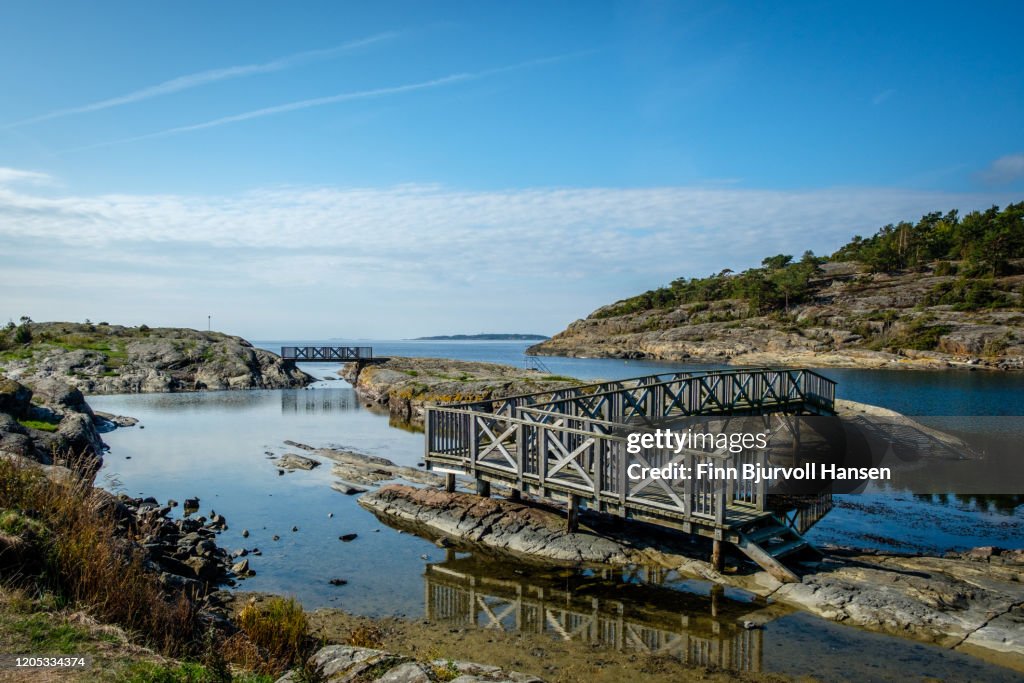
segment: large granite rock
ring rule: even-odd
[[[329,645],[318,650],[311,658],[311,663],[321,671],[327,683],[428,683],[439,680],[454,681],[461,683],[543,683],[542,679],[523,673],[505,671],[497,667],[469,662],[440,660],[428,662],[417,662],[409,658],[381,650],[343,645]],[[278,679],[277,683],[297,683],[301,678],[294,672],[290,672]]]
[[[94,394],[300,387],[312,381],[311,377],[271,352],[256,348],[242,338],[219,333],[177,328],[127,328],[122,326],[67,323],[32,323],[32,342],[22,348],[20,353],[0,362],[6,375],[25,384],[41,387],[54,379],[87,394]],[[59,397],[64,402],[80,400],[82,394]]]
[[[55,378],[46,378],[29,387],[0,375],[0,454],[28,458],[44,464],[52,464],[55,459],[92,469],[97,466],[105,447],[95,425],[93,413],[78,389]]]

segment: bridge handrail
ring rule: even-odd
[[[603,391],[613,391],[628,388],[625,384],[634,383],[638,386],[640,382],[654,378],[667,377],[672,379],[658,381],[669,381],[694,376],[712,376],[725,373],[733,373],[745,371],[768,370],[772,368],[759,368],[694,370],[676,371],[637,376],[621,379],[566,386],[558,389],[545,390],[507,396],[484,401],[475,401],[441,404],[462,407],[479,405],[489,403],[507,402],[549,395],[556,392],[566,391],[579,393],[589,389],[600,387],[613,387]]]
[[[815,404],[833,411],[834,407],[836,382],[811,369],[803,368],[773,368],[763,367],[670,372],[653,374],[618,380],[612,380],[495,398],[489,400],[442,404],[454,407],[492,406],[499,402],[503,407],[510,404],[515,408],[522,401],[526,400],[527,405],[544,405],[566,399],[547,400],[542,403],[537,403],[527,400],[542,397],[548,397],[560,392],[570,392],[578,397],[584,395],[589,397],[609,394],[628,389],[669,384],[680,380],[705,377],[730,376],[771,372],[776,373],[785,373],[796,383],[792,373],[802,373],[805,386],[810,378],[822,388],[825,392],[809,391],[809,387],[802,387],[805,397],[820,398]],[[645,380],[656,380],[651,382],[640,384]],[[585,391],[594,388],[599,390],[590,392]]]

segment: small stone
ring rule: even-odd
[[[243,529],[242,534],[241,534],[243,538],[248,538],[250,534],[249,530],[247,529]]]
[[[339,536],[339,540],[346,542],[350,542],[359,536],[355,533],[350,533]]]
[[[293,526],[291,530],[292,532],[296,532],[298,531],[298,527],[297,526]]]
[[[280,539],[281,538],[277,535],[274,535],[272,538],[273,541],[279,541]]]
[[[173,508],[177,507],[179,505],[178,501],[177,501],[173,499],[169,499],[167,502],[167,506]]]
[[[328,518],[333,518],[333,512],[332,512],[328,514]]]
[[[347,580],[342,579],[338,578],[334,578],[329,581],[330,584],[336,586],[342,586],[348,584]]]

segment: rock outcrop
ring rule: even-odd
[[[0,375],[0,456],[21,457],[45,464],[52,464],[56,461],[71,462],[88,468],[97,465],[105,447],[95,425],[95,417],[78,389],[52,378],[41,380],[31,387]]]
[[[539,371],[489,363],[433,358],[392,357],[383,362],[361,366],[355,363],[346,364],[340,374],[353,385],[360,398],[366,402],[386,407],[394,418],[414,424],[422,424],[424,403],[443,403],[481,401],[569,386],[581,383],[571,378],[546,374]]]
[[[615,304],[600,308],[544,342],[530,347],[530,354],[586,357],[640,358],[747,365],[779,365],[925,369],[954,367],[1004,369],[1024,369],[1024,315],[1020,314],[1022,275],[998,278],[992,286],[1014,304],[1003,308],[976,307],[973,311],[949,304],[931,305],[929,297],[938,288],[950,285],[957,278],[932,271],[870,274],[854,263],[825,263],[821,274],[811,281],[812,292],[805,302],[768,315],[750,315],[748,303],[734,299],[683,304],[672,308],[654,308],[619,314]]]
[[[586,529],[568,533],[564,517],[548,509],[497,498],[487,498],[460,492],[448,493],[435,489],[396,485],[382,487],[361,497],[358,503],[386,521],[395,522],[431,537],[449,539],[515,555],[524,559],[573,564],[606,564],[619,565],[651,563],[657,557],[623,541],[603,536]]]
[[[543,679],[517,672],[504,671],[498,667],[462,661],[437,660],[428,662],[419,662],[407,657],[381,650],[343,645],[328,645],[317,651],[311,658],[311,664],[323,674],[323,679],[329,683],[363,682],[368,683],[429,683],[440,680],[462,683],[543,683]],[[301,679],[294,671],[278,679],[277,683],[296,683]]]
[[[97,394],[302,387],[313,379],[271,352],[256,348],[240,337],[181,328],[156,328],[52,322],[28,324],[32,340],[18,345],[5,338],[0,353],[0,367],[8,377],[35,386],[52,379],[69,384],[87,394]]]

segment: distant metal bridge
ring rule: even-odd
[[[511,487],[516,497],[525,492],[567,503],[570,530],[575,528],[580,503],[591,510],[649,522],[714,539],[713,565],[721,566],[721,541],[730,542],[782,581],[799,579],[780,559],[810,546],[799,535],[831,508],[831,494],[822,494],[808,502],[815,513],[777,515],[767,501],[767,482],[645,479],[637,481],[626,476],[631,464],[652,469],[675,463],[696,472],[699,465],[740,468],[745,463],[768,465],[765,450],[745,449],[737,454],[712,448],[637,454],[627,453],[627,432],[666,427],[692,416],[834,415],[835,382],[811,370],[755,369],[667,373],[454,405],[429,405],[425,417],[425,458],[428,469],[448,473],[448,487],[453,489],[455,473],[475,477],[479,494],[489,495],[491,482]]]
[[[283,346],[281,350],[281,358],[286,361],[297,362],[327,362],[334,363],[373,360],[373,347],[343,346]]]

